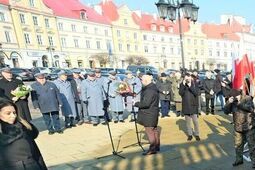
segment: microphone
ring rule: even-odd
[[[112,83],[112,80],[108,80],[110,81],[106,84],[108,84]]]

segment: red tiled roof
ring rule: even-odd
[[[148,14],[141,14],[141,16],[140,17],[137,13],[133,12],[132,17],[136,24],[140,25],[140,29],[145,30],[151,31],[152,29],[152,24],[155,24],[158,32],[159,30],[160,32],[160,26],[164,26],[165,28],[165,32],[168,32],[168,28],[171,27],[173,27],[173,32],[177,34],[179,34],[179,27],[178,22],[174,23],[173,22],[161,19],[159,17],[155,18],[152,15]],[[187,19],[183,19],[181,20],[182,24],[182,31],[183,33],[189,31],[190,26],[189,25],[189,21],[185,20]]]
[[[108,1],[104,1],[99,4],[102,8],[103,15],[110,19],[110,21],[114,21],[118,20],[119,17],[118,10],[117,6],[110,0],[106,0]]]
[[[9,0],[0,0],[0,4],[9,5]]]
[[[55,15],[63,17],[71,18],[76,19],[80,19],[80,12],[82,11],[86,11],[87,20],[93,22],[105,24],[110,24],[109,20],[105,17],[96,12],[93,8],[84,5],[78,0],[43,0],[44,4],[48,7],[52,9]]]
[[[227,39],[237,41],[241,40],[240,39],[240,37],[236,34],[233,31],[230,25],[226,24],[217,25],[215,24],[203,24],[202,27],[202,32],[206,34],[208,38],[219,39]]]

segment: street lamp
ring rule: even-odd
[[[49,46],[45,49],[50,52],[51,60],[51,66],[54,67],[55,65],[53,59],[53,51],[55,51],[55,49],[51,46]]]
[[[0,68],[8,66],[5,64],[4,58],[7,57],[5,58],[9,59],[8,55],[5,53],[2,47],[2,43],[0,43]]]
[[[182,0],[181,3],[177,0],[176,2],[173,0],[159,0],[158,3],[155,4],[157,7],[160,18],[164,19],[169,18],[169,20],[173,21],[176,20],[176,10],[177,10],[179,26],[180,38],[181,51],[182,61],[182,67],[185,68],[184,51],[183,42],[182,27],[181,22],[180,9],[182,9],[183,17],[194,22],[195,23],[196,22],[198,17],[198,13],[199,7],[197,7],[194,3],[193,5],[193,0],[191,2],[188,0]]]

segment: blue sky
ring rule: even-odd
[[[199,21],[202,22],[212,22],[219,23],[220,21],[220,15],[223,14],[231,14],[238,15],[242,16],[246,18],[248,23],[250,23],[255,24],[255,10],[251,10],[255,8],[255,0],[193,0],[194,3],[200,7],[199,14]],[[158,0],[114,0],[114,1],[117,5],[126,4],[128,5],[131,10],[141,10],[145,12],[156,13],[157,13],[157,8],[156,10],[155,2],[158,2]],[[86,3],[84,4],[96,4],[102,1],[100,0],[82,0],[81,1]]]

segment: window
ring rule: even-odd
[[[103,31],[105,32],[105,36],[108,36],[108,30]]]
[[[53,41],[53,37],[52,36],[48,36],[49,44],[51,46],[55,45],[54,44]]]
[[[154,41],[156,40],[156,36],[153,35],[152,38],[153,42]]]
[[[187,39],[187,43],[190,44],[191,42],[191,40],[189,39]]]
[[[209,56],[212,56],[212,50],[209,50]]]
[[[127,19],[124,19],[124,25],[128,25],[128,23]]]
[[[98,34],[98,28],[94,28],[94,33],[97,34]]]
[[[5,21],[5,17],[4,13],[0,12],[0,21],[4,22]]]
[[[195,38],[194,43],[194,45],[197,45],[197,40]]]
[[[160,31],[163,32],[165,31],[165,27],[164,26],[160,26]]]
[[[147,53],[148,53],[148,46],[144,46],[144,52]]]
[[[203,57],[204,53],[204,50],[202,48],[201,50],[201,54]]]
[[[86,48],[90,49],[90,41],[88,40],[86,40]]]
[[[111,41],[109,40],[106,41],[106,46],[109,53],[110,53],[112,49],[111,48]]]
[[[173,27],[169,27],[168,30],[170,33],[173,33]]]
[[[33,16],[33,22],[35,26],[38,26],[38,18],[35,16]]]
[[[60,31],[63,31],[63,23],[58,23],[58,27]]]
[[[66,38],[61,38],[61,43],[62,47],[66,47]]]
[[[74,39],[74,46],[77,48],[79,48],[79,44],[78,39]]]
[[[164,37],[161,37],[161,41],[164,42]]]
[[[162,53],[165,54],[165,47],[162,47]]]
[[[137,33],[134,33],[134,39],[137,40]]]
[[[41,35],[37,35],[37,41],[39,45],[42,45],[42,36]]]
[[[100,41],[96,41],[96,43],[97,49],[101,49],[101,46]]]
[[[227,48],[227,44],[225,43],[224,42],[224,47]]]
[[[172,54],[174,54],[174,49],[172,48],[170,48],[170,54],[174,55]]]
[[[129,33],[130,32],[126,31],[126,39],[127,39],[131,38],[129,37]]]
[[[138,49],[138,46],[136,44],[135,46],[135,50],[137,53]]]
[[[151,26],[151,30],[154,31],[156,31],[157,28],[155,24],[152,24]]]
[[[11,42],[10,33],[9,31],[5,31],[6,42],[10,43]]]
[[[228,57],[228,54],[225,50],[224,55],[224,57]]]
[[[173,43],[173,39],[171,37],[169,40],[170,43]]]
[[[196,48],[194,51],[195,55],[198,55],[198,50]]]
[[[143,39],[146,40],[147,40],[147,35],[143,35]]]
[[[23,24],[25,24],[25,18],[24,14],[20,14],[20,22]]]
[[[201,40],[201,45],[204,45],[204,40]]]
[[[83,32],[86,33],[88,32],[88,30],[87,26],[83,26]]]
[[[220,51],[217,51],[217,56],[220,57]]]
[[[30,42],[30,38],[28,33],[25,33],[24,35],[25,39],[25,43],[28,44],[32,43]]]
[[[71,28],[73,32],[76,32],[76,26],[73,24],[71,24]]]
[[[34,7],[35,5],[34,0],[29,0],[29,3],[30,7]]]
[[[216,45],[218,47],[221,45],[219,44],[221,43],[217,42]]]
[[[152,47],[154,48],[154,53],[157,53],[157,47],[156,46]]]
[[[121,35],[121,34],[120,30],[117,30],[117,36],[120,37]]]
[[[81,12],[80,15],[81,19],[83,19],[83,20],[87,19],[87,17],[86,12]]]
[[[47,18],[45,18],[45,24],[46,28],[49,28],[50,27],[49,23],[49,19]]]
[[[119,51],[120,51],[124,50],[122,48],[122,44],[120,42],[118,45],[119,49]]]
[[[129,53],[130,49],[130,44],[127,44],[127,50]]]

